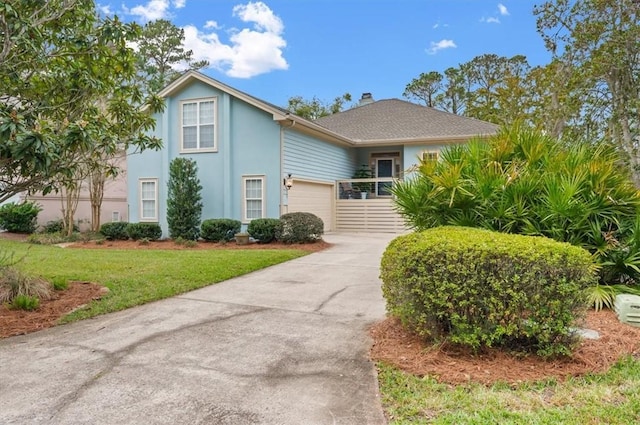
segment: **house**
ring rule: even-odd
[[[128,168],[129,220],[133,222],[158,222],[168,237],[166,213],[169,162],[178,156],[196,160],[202,190],[203,206],[202,218],[237,218],[245,225],[255,218],[277,217],[286,212],[304,211],[314,213],[323,219],[326,231],[370,231],[395,232],[404,228],[404,224],[393,208],[389,187],[395,179],[403,178],[404,170],[416,163],[419,156],[435,156],[444,145],[464,142],[475,136],[493,134],[498,128],[493,124],[455,115],[396,99],[374,101],[370,94],[365,94],[356,108],[313,121],[296,116],[286,110],[242,92],[196,71],[188,71],[159,93],[165,100],[165,111],[156,115],[155,135],[163,140],[163,150],[129,154]],[[351,179],[355,171],[364,164],[370,168],[374,176],[368,182],[368,199],[357,199],[355,187],[363,182]]]
[[[122,153],[111,160],[113,166],[119,169],[118,176],[106,178],[104,184],[104,189],[101,207],[101,223],[128,220],[127,183],[126,171],[127,165],[126,156]],[[49,222],[63,219],[63,203],[65,199],[62,192],[58,191],[43,195],[40,191],[33,194],[21,194],[20,199],[36,202],[42,209],[37,218],[37,225],[44,226]],[[91,222],[92,212],[90,196],[87,181],[82,181],[77,206],[74,216],[74,222],[82,232],[91,229]]]

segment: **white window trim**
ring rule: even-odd
[[[246,188],[246,184],[247,180],[253,180],[260,179],[262,183],[261,194],[262,192],[261,204],[262,206],[261,217],[264,218],[266,217],[266,175],[242,175],[242,183],[241,187],[242,191],[242,223],[246,224],[250,223],[253,219],[247,218],[247,207]]]
[[[217,115],[218,107],[218,97],[209,97],[207,98],[187,99],[180,101],[179,106],[179,149],[180,153],[218,152],[218,122]],[[210,148],[203,148],[185,149],[183,141],[183,107],[185,104],[196,103],[198,104],[198,122],[197,126],[198,146],[200,142],[199,137],[200,134],[199,129],[200,125],[199,120],[199,104],[202,102],[208,102],[213,100],[214,104],[214,146]]]
[[[139,222],[158,222],[158,178],[140,178],[139,181],[138,199],[139,201]],[[142,189],[143,183],[148,183],[153,182],[155,187],[154,194],[155,207],[154,210],[154,217],[143,217],[143,206]]]

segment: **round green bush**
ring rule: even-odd
[[[258,241],[258,243],[264,244],[272,242],[276,238],[276,234],[281,226],[280,219],[266,218],[252,220],[248,226],[247,231],[251,237]]]
[[[597,281],[591,257],[587,250],[546,238],[506,234],[486,230],[460,227],[438,227],[427,231],[400,236],[391,242],[384,253],[381,264],[382,289],[387,302],[387,309],[392,316],[398,317],[407,328],[428,339],[445,340],[477,350],[483,347],[500,346],[518,350],[531,351],[543,356],[569,355],[576,339],[571,329],[586,310],[585,289]]]
[[[19,204],[15,203],[9,203],[0,207],[0,228],[4,229],[9,232],[22,233],[28,234],[34,232],[37,226],[37,217],[42,208],[34,202],[24,202]]]
[[[129,239],[127,232],[127,227],[129,223],[125,222],[109,222],[101,225],[99,232],[108,240],[125,240]]]
[[[203,240],[214,242],[227,242],[233,240],[236,233],[239,233],[241,228],[241,221],[232,219],[220,218],[218,219],[207,219],[202,222],[200,235]]]
[[[134,240],[138,240],[145,239],[150,241],[154,241],[160,239],[162,235],[162,231],[160,225],[157,223],[129,223],[126,227],[126,232],[129,238]]]
[[[281,225],[277,230],[276,235],[276,239],[284,243],[307,243],[314,242],[321,240],[324,229],[324,223],[320,218],[311,213],[305,212],[295,212],[282,215],[280,219]]]

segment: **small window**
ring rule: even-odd
[[[245,176],[243,179],[243,222],[249,222],[254,219],[265,217],[264,182],[264,176]]]
[[[421,155],[422,160],[425,161],[437,161],[439,157],[439,151],[423,151]]]
[[[186,101],[181,103],[181,152],[194,152],[203,151],[210,152],[216,150],[216,139],[215,135],[216,125],[216,99],[202,99],[204,100]]]
[[[139,192],[140,206],[139,221],[144,222],[158,222],[157,179],[141,179]]]
[[[112,216],[111,221],[114,222],[120,222],[121,220],[120,216],[120,212],[118,211],[112,211]]]

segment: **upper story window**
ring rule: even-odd
[[[208,98],[210,99],[191,100],[181,102],[181,152],[200,152],[204,151],[209,152],[217,150],[216,137],[216,98]]]

